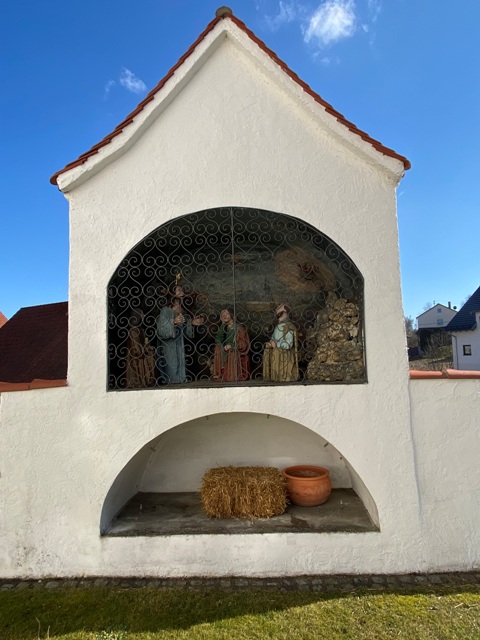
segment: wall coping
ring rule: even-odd
[[[63,379],[59,380],[53,380],[35,379],[29,382],[12,383],[0,381],[0,394],[6,392],[19,391],[43,389],[49,388],[66,387],[67,385],[67,380]]]
[[[473,371],[449,369],[445,369],[441,371],[426,370],[410,370],[410,379],[414,380],[433,379],[480,379],[480,371]],[[67,380],[63,379],[57,380],[51,380],[35,379],[29,382],[13,383],[0,381],[0,393],[42,389],[64,387],[68,386]]]
[[[435,379],[439,378],[446,379],[480,379],[480,371],[476,371],[448,369],[445,369],[441,371],[435,371],[431,370],[427,371],[419,370],[410,370],[410,379]]]

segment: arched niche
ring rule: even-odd
[[[378,527],[379,519],[376,504],[365,484],[351,465],[335,447],[322,437],[299,423],[272,415],[239,412],[209,415],[186,422],[163,433],[146,444],[136,453],[120,472],[108,492],[104,502],[101,518],[101,534],[108,533],[112,520],[132,497],[139,493],[152,494],[170,494],[188,492],[198,492],[203,474],[210,468],[221,466],[273,466],[280,469],[295,464],[313,464],[329,468],[333,489],[352,489],[360,499],[374,524]]]
[[[238,207],[224,207],[192,213],[165,223],[147,236],[126,255],[113,274],[108,286],[108,390],[225,385],[359,383],[366,381],[363,316],[363,277],[353,261],[334,241],[307,223],[288,215],[264,210]],[[276,348],[264,349],[273,338]],[[230,314],[230,324],[226,322],[222,310]],[[283,305],[286,315],[277,320]]]

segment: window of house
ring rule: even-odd
[[[471,345],[463,345],[463,355],[466,356],[471,356],[472,354],[472,350]]]
[[[193,386],[277,384],[306,384],[360,382],[366,381],[363,333],[363,278],[355,264],[332,240],[311,226],[293,217],[257,209],[227,207],[193,213],[173,220],[156,229],[127,254],[111,278],[108,288],[108,390]]]
[[[437,319],[437,326],[443,326],[444,322],[444,320],[442,319]]]
[[[442,313],[442,308],[438,307],[440,308],[437,308],[437,313]]]

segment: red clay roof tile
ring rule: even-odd
[[[240,20],[232,14],[227,13],[212,20],[197,39],[171,69],[128,116],[109,134],[102,140],[59,171],[53,174],[50,180],[51,184],[57,184],[57,180],[60,175],[82,164],[90,157],[97,153],[99,149],[108,144],[111,140],[122,132],[125,127],[132,123],[135,116],[150,102],[177,70],[192,53],[219,21],[225,19],[230,19],[275,62],[281,67],[283,71],[317,102],[323,106],[327,112],[337,119],[337,121],[345,126],[352,132],[358,135],[365,141],[369,143],[378,151],[383,154],[401,161],[406,171],[412,166],[407,158],[386,147],[353,124],[324,100],[303,81],[270,49]]]
[[[441,371],[425,370],[410,370],[410,379],[432,379],[436,378],[451,379],[480,379],[480,371],[472,370],[465,370],[445,369]]]
[[[1,312],[0,313],[0,328],[4,326],[8,321],[7,317]]]
[[[0,380],[4,383],[32,383],[34,379],[49,380],[65,380],[67,376],[68,348],[68,302],[21,308],[0,330]]]

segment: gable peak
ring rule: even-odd
[[[228,6],[222,6],[216,10],[215,17],[180,59],[129,115],[110,133],[105,138],[50,177],[51,184],[57,184],[64,192],[80,178],[82,183],[90,169],[82,165],[102,151],[103,158],[106,150],[107,156],[124,144],[116,138],[128,130],[127,139],[131,137],[132,131],[138,128],[137,116],[144,119],[157,98],[157,94],[165,95],[162,89],[170,80],[175,81],[182,74],[184,69],[218,25],[224,24],[222,31],[230,31],[235,28],[256,48],[261,55],[265,55],[298,87],[316,103],[339,124],[353,134],[357,141],[354,146],[360,146],[365,142],[373,150],[387,157],[392,158],[402,163],[404,171],[412,167],[408,159],[382,144],[357,127],[336,110],[290,69],[286,63],[282,60],[240,20],[236,17]],[[76,170],[65,180],[62,180],[63,185],[59,185],[58,178],[72,170]],[[97,158],[90,167],[97,165],[97,169],[103,162]]]

